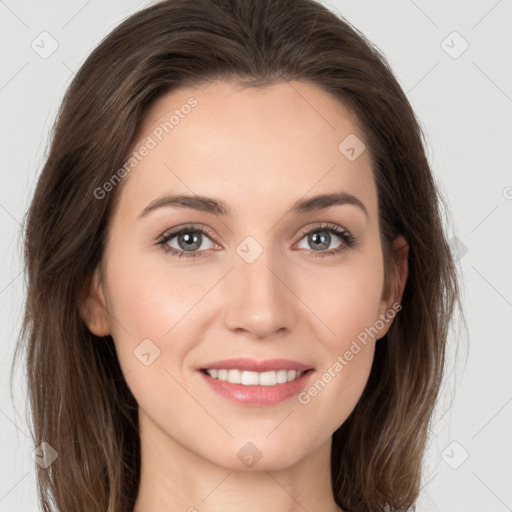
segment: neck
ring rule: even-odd
[[[342,512],[334,501],[331,484],[330,465],[331,438],[290,467],[258,469],[257,463],[250,469],[223,467],[197,454],[172,439],[149,419],[145,414],[139,411],[139,422],[141,438],[141,478],[134,512],[224,512],[228,509],[249,512],[297,512],[307,510],[322,510],[326,512]]]

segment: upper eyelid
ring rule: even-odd
[[[324,222],[320,224],[326,224],[322,225],[310,226],[305,228],[300,231],[300,236],[304,236],[310,232],[324,229],[328,231],[332,231],[337,230],[348,235],[352,233],[343,227],[329,222]]]
[[[179,234],[184,231],[196,231],[203,232],[211,238],[216,238],[213,234],[210,229],[204,226],[190,224],[184,226],[180,228],[172,228],[163,233],[158,239],[171,239]]]

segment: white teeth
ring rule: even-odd
[[[240,370],[236,369],[230,369],[228,372],[228,376],[227,380],[232,383],[237,383],[237,384],[242,382],[242,373]]]
[[[268,386],[275,385],[277,382],[277,373],[274,371],[266,371],[268,372],[263,372],[259,374],[259,384],[261,385]]]
[[[305,371],[288,370],[268,371],[264,372],[244,371],[237,369],[207,369],[206,371],[210,377],[223,381],[235,384],[270,386],[290,382],[300,377]]]
[[[281,370],[277,371],[277,383],[285,383],[287,380],[287,370]]]
[[[243,371],[242,374],[242,378],[241,383],[245,385],[258,385],[259,383],[259,376],[258,372],[248,371]]]

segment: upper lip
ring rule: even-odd
[[[238,369],[248,371],[262,372],[275,370],[274,371],[283,369],[290,370],[305,371],[312,368],[311,366],[292,360],[284,359],[279,359],[257,360],[249,358],[234,358],[232,359],[220,360],[209,363],[200,369]]]

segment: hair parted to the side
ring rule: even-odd
[[[28,287],[22,327],[13,364],[22,348],[26,350],[26,368],[34,447],[45,441],[60,455],[48,469],[36,467],[42,510],[127,512],[133,509],[140,477],[140,444],[136,401],[125,383],[111,336],[94,337],[80,317],[77,304],[96,266],[101,265],[109,224],[122,183],[100,200],[93,194],[125,163],[145,115],[158,98],[178,87],[202,85],[217,79],[234,81],[247,87],[264,87],[280,81],[301,80],[316,84],[343,102],[356,116],[370,152],[378,194],[380,232],[388,289],[394,270],[391,258],[392,240],[401,233],[409,243],[409,272],[400,310],[386,336],[377,343],[372,369],[361,399],[348,419],[333,435],[331,457],[333,494],[339,506],[348,512],[410,510],[419,494],[422,462],[428,438],[428,429],[445,371],[445,347],[455,303],[460,304],[457,269],[442,227],[441,198],[427,160],[421,128],[405,95],[380,52],[341,17],[312,0],[164,0],[134,14],[115,28],[87,58],[66,92],[55,126],[50,150],[25,219],[24,245]]]

